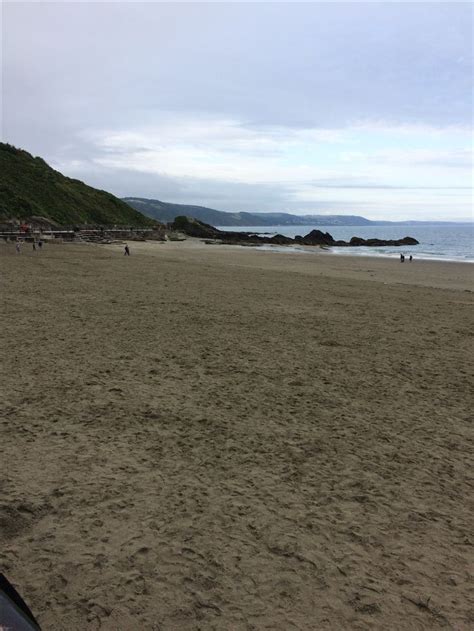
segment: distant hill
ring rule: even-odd
[[[54,170],[41,157],[34,157],[27,152],[4,143],[0,143],[0,222],[13,219],[27,220],[33,217],[42,217],[60,225],[74,225],[81,224],[142,226],[153,225],[153,221],[111,194],[91,187],[78,180],[69,178]]]
[[[237,212],[226,212],[195,205],[174,204],[158,200],[135,197],[125,197],[124,201],[135,209],[153,218],[163,222],[173,222],[177,216],[188,216],[214,226],[260,226],[283,225],[351,225],[355,226],[370,225],[374,223],[360,216],[344,215],[303,215],[299,216],[286,213],[259,213]]]
[[[163,202],[159,200],[134,197],[126,197],[122,200],[133,208],[148,216],[163,222],[173,222],[175,217],[185,215],[213,225],[245,225],[240,223],[241,219],[241,215],[247,213],[230,213],[195,205],[186,205]]]

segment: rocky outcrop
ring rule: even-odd
[[[303,237],[298,235],[294,238],[296,242],[304,245],[334,245],[335,241],[333,237],[328,233],[324,233],[319,230],[315,229]]]
[[[357,246],[367,246],[371,247],[390,246],[401,246],[405,245],[407,246],[420,244],[417,240],[412,237],[407,236],[401,239],[397,240],[363,239],[359,237],[352,237],[350,241],[347,245],[352,247]]]
[[[174,231],[182,232],[189,236],[207,239],[217,239],[229,243],[248,243],[263,244],[267,243],[280,245],[293,244],[294,240],[283,235],[278,234],[270,237],[262,236],[249,232],[222,231],[210,225],[190,217],[180,216],[175,218],[174,222],[168,224],[168,228]]]
[[[316,229],[304,236],[297,236],[293,239],[279,234],[271,236],[261,236],[251,232],[243,232],[223,231],[190,217],[180,216],[167,226],[172,230],[182,232],[189,236],[220,241],[229,244],[261,244],[290,245],[294,244],[314,246],[349,247],[366,246],[371,247],[416,245],[420,242],[408,236],[398,240],[363,239],[363,238],[353,236],[349,242],[343,241],[336,241],[328,232],[324,233]]]
[[[178,216],[172,223],[168,224],[168,227],[173,230],[182,232],[189,236],[201,238],[221,238],[218,236],[222,232],[208,224],[199,221],[193,218],[184,216]]]

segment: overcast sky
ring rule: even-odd
[[[3,106],[2,139],[42,157],[61,172],[122,196],[141,196],[182,203],[196,203],[224,210],[359,214],[375,219],[468,219],[472,211],[472,5],[468,3],[194,3],[38,3],[3,2]]]

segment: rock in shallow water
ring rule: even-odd
[[[243,232],[223,231],[190,217],[179,216],[169,227],[173,230],[177,230],[194,237],[219,240],[226,243],[243,243],[289,245],[295,244],[316,246],[355,247],[360,246],[373,247],[418,245],[419,241],[408,236],[398,240],[364,239],[354,236],[349,242],[343,241],[336,241],[331,234],[315,229],[303,237],[298,235],[294,239],[280,234],[270,237],[262,236],[249,232]]]

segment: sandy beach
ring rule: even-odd
[[[15,254],[13,245],[0,245],[1,337],[1,394],[0,567],[28,603],[44,630],[222,630],[471,629],[474,624],[472,521],[472,347],[473,265],[349,257],[324,253],[288,254],[188,241],[180,243],[130,243],[132,255],[124,258],[122,246],[46,244],[44,251]]]

